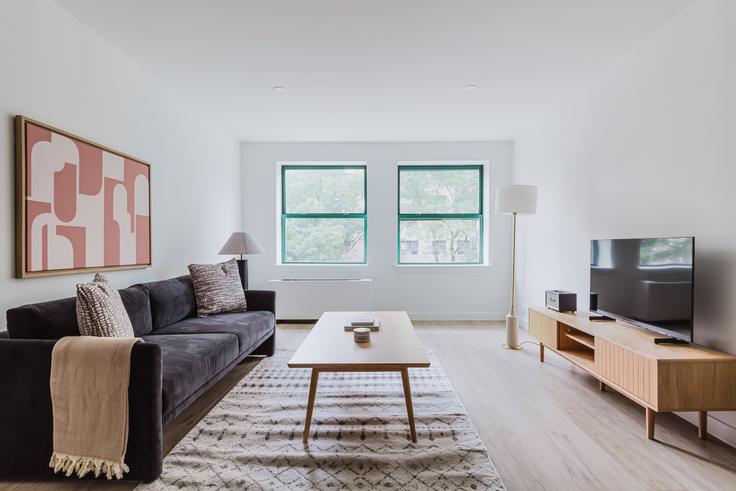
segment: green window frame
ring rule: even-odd
[[[367,214],[367,165],[346,164],[340,165],[335,164],[317,165],[289,165],[283,164],[281,170],[281,264],[367,264],[368,241]],[[350,169],[363,170],[363,213],[287,213],[287,175],[289,171],[296,170],[346,170]],[[287,245],[286,224],[288,219],[362,219],[363,237],[363,256],[361,260],[355,261],[298,261],[288,260],[287,253]]]
[[[484,187],[484,164],[442,164],[440,165],[399,165],[397,173],[397,209],[398,213],[397,228],[397,265],[477,265],[484,264],[484,215],[483,211]],[[476,212],[472,213],[402,213],[401,204],[401,180],[402,172],[423,171],[439,171],[478,170],[478,203]],[[401,227],[403,221],[420,221],[423,220],[478,220],[478,261],[453,262],[449,261],[436,262],[414,262],[402,261],[402,246]]]

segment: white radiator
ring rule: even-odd
[[[372,309],[372,281],[368,279],[280,279],[270,281],[271,287],[276,293],[276,320],[301,320],[318,319],[324,311],[368,311]]]

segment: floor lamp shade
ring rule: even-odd
[[[515,266],[516,244],[516,220],[518,214],[536,214],[537,196],[537,187],[529,185],[505,185],[497,188],[496,195],[496,214],[513,214],[512,227],[511,297],[510,310],[506,317],[506,342],[503,347],[514,350],[520,350],[521,346],[518,342],[518,320],[515,307]]]
[[[237,261],[242,285],[244,290],[248,290],[248,275],[247,260],[243,259],[243,255],[250,254],[263,254],[264,250],[248,232],[233,232],[219,252],[220,255],[238,255],[241,257]]]
[[[507,214],[517,213],[518,214],[532,214],[536,213],[537,197],[537,187],[530,185],[505,185],[497,188],[496,197],[496,213]]]

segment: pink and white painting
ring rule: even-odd
[[[21,117],[16,117],[16,128],[18,141],[17,170],[17,194],[19,211],[18,272],[21,277],[78,272],[84,270],[122,269],[151,266],[150,205],[150,168],[146,163],[53,128]]]

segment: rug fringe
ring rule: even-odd
[[[49,465],[55,473],[63,472],[68,477],[75,473],[80,478],[91,472],[98,478],[103,473],[108,480],[116,479],[121,480],[125,472],[129,472],[128,466],[122,461],[118,462],[92,457],[78,456],[55,452],[51,456]]]

